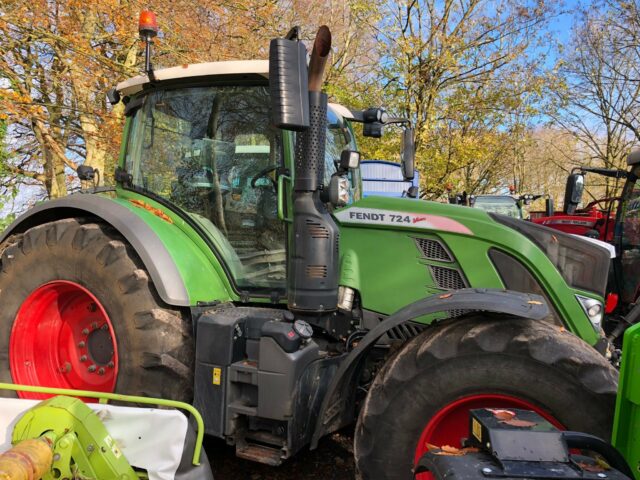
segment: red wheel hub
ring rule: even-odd
[[[440,447],[446,445],[461,448],[461,439],[469,436],[469,410],[481,408],[514,408],[532,410],[539,414],[557,428],[564,430],[563,425],[550,414],[539,407],[524,399],[506,395],[496,394],[480,394],[461,398],[447,405],[438,411],[430,420],[423,431],[415,451],[414,464],[428,451],[428,445],[434,445]],[[416,480],[430,480],[434,477],[429,473],[424,473],[416,476]]]
[[[32,292],[23,303],[18,312],[11,331],[9,346],[9,358],[12,377],[15,382],[22,384],[107,392],[114,392],[118,369],[117,343],[114,330],[106,312],[94,295],[81,285],[73,282],[60,280],[44,284]],[[21,398],[47,399],[47,395],[32,393],[19,393]]]

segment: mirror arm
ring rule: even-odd
[[[401,117],[390,117],[384,122],[382,122],[386,125],[387,124],[404,124],[408,125],[409,129],[411,126],[411,122],[409,119]]]

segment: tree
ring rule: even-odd
[[[65,195],[74,179],[72,172],[80,162],[100,169],[102,178],[110,179],[118,153],[123,115],[123,104],[110,108],[104,96],[117,82],[140,72],[142,46],[136,30],[138,13],[145,7],[157,12],[161,32],[155,43],[153,62],[156,67],[217,60],[267,58],[269,39],[284,34],[294,22],[302,24],[306,35],[312,36],[319,18],[327,21],[334,30],[335,49],[332,78],[337,80],[356,63],[359,42],[365,35],[360,18],[366,18],[370,9],[363,0],[343,2],[325,2],[261,0],[203,0],[196,2],[164,0],[96,0],[89,2],[74,0],[5,0],[0,8],[0,111],[7,113],[12,141],[12,160],[8,163],[6,175],[27,178],[44,187],[48,198]]]
[[[636,119],[640,97],[640,83],[634,75],[638,74],[637,66],[629,59],[632,46],[635,40],[627,34],[617,10],[611,7],[604,9],[590,9],[578,13],[579,20],[573,31],[570,47],[560,60],[559,73],[563,81],[555,87],[555,108],[550,109],[553,123],[575,138],[576,142],[575,158],[566,163],[575,166],[581,165],[608,168],[625,168],[625,159],[632,145],[640,139],[640,126]],[[620,186],[619,182],[614,179],[599,177],[590,191],[593,197],[613,197]]]
[[[539,92],[540,82],[536,72],[543,58],[533,59],[527,55],[552,11],[541,2],[466,0],[430,0],[390,1],[384,3],[379,21],[375,26],[379,60],[376,73],[381,99],[397,113],[412,119],[416,128],[417,159],[424,189],[434,197],[441,195],[445,185],[452,182],[459,188],[480,192],[496,185],[499,170],[512,161],[518,139],[517,132],[533,114],[533,97]]]

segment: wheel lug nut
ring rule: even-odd
[[[115,365],[113,361],[110,361],[107,366],[110,368],[114,368]]]
[[[86,328],[82,330],[82,334],[84,335],[88,335],[89,334],[89,330]]]
[[[108,330],[108,328],[109,328],[107,324],[106,323],[102,325],[101,329],[104,330]]]
[[[105,369],[101,367],[98,371],[99,376],[100,375],[104,375],[105,371]]]
[[[80,358],[80,361],[83,362],[87,361],[87,357],[86,355],[82,355]]]
[[[91,325],[91,328],[95,330],[96,329],[98,328],[98,324],[97,322],[93,322]]]
[[[92,365],[88,367],[88,371],[92,373],[96,371],[96,366],[94,365]]]
[[[78,343],[78,348],[84,348],[86,344],[84,343],[86,342],[82,341]]]

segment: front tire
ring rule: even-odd
[[[367,395],[357,423],[354,450],[357,468],[363,479],[387,480],[412,480],[414,463],[427,451],[427,444],[460,446],[460,438],[468,436],[468,409],[494,407],[523,408],[535,410],[557,426],[593,434],[609,440],[612,425],[617,385],[617,373],[604,358],[582,340],[547,323],[525,319],[489,319],[475,315],[462,319],[451,319],[429,329],[410,341],[381,369]],[[418,478],[430,478],[427,473]]]
[[[20,236],[11,238],[1,247],[0,292],[0,381],[62,388],[114,392],[190,401],[192,397],[192,382],[193,342],[187,313],[168,306],[160,299],[146,270],[135,252],[119,233],[108,225],[81,219],[65,219],[33,227]],[[19,394],[26,398],[46,398],[39,394]]]

